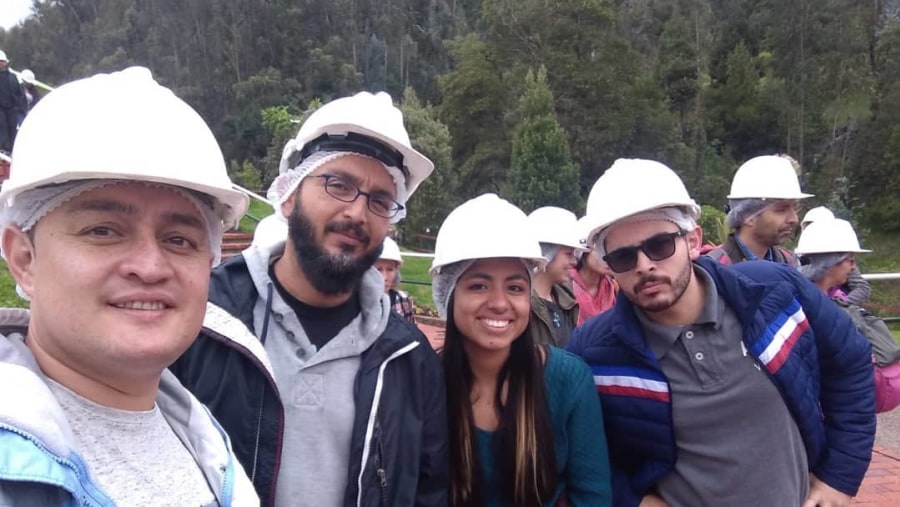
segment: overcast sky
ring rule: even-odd
[[[29,14],[32,0],[0,0],[0,4],[2,4],[2,8],[0,8],[0,28],[8,29],[16,25]]]

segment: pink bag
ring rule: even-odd
[[[889,411],[900,405],[900,363],[896,363],[883,367],[875,366],[876,406],[876,412],[880,413]]]

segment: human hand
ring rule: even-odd
[[[810,493],[806,501],[801,507],[848,507],[852,499],[852,497],[831,487],[813,475],[810,475]]]
[[[643,497],[639,507],[668,507],[668,504],[658,496],[653,494],[648,494]]]

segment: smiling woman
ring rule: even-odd
[[[528,326],[531,309],[532,274],[547,263],[522,211],[494,194],[486,194],[461,205],[448,216],[437,235],[435,257],[432,267],[434,300],[440,314],[448,319],[442,358],[447,383],[449,431],[456,444],[451,447],[450,506],[494,506],[510,505],[537,507],[548,505],[601,506],[610,505],[609,468],[600,408],[589,369],[580,359],[554,347],[537,345]]]

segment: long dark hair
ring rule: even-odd
[[[499,414],[499,425],[495,433],[493,453],[501,482],[501,493],[505,503],[519,507],[540,507],[550,498],[557,486],[557,477],[552,429],[547,405],[543,371],[543,359],[536,348],[528,328],[513,342],[510,353],[498,376],[494,406]],[[447,408],[449,424],[451,466],[450,507],[475,507],[483,504],[482,472],[478,457],[478,441],[470,397],[472,388],[473,376],[467,355],[462,343],[464,338],[455,324],[453,310],[455,294],[448,301],[446,330],[442,358],[447,386]],[[506,404],[502,399],[504,382],[507,386]]]

